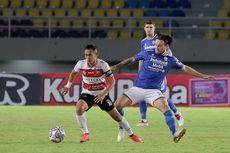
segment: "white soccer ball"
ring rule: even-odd
[[[52,142],[59,143],[63,141],[65,136],[65,132],[63,128],[56,126],[58,127],[51,128],[49,131],[49,138]]]

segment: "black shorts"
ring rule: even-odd
[[[113,102],[108,95],[106,96],[105,97],[102,103],[95,103],[94,99],[95,97],[94,95],[86,94],[81,94],[79,100],[84,100],[87,104],[88,105],[88,109],[85,111],[87,111],[95,104],[97,104],[100,108],[101,110],[110,111],[114,108],[114,104]]]

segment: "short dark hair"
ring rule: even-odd
[[[97,47],[95,45],[89,44],[87,45],[86,45],[85,49],[90,49],[94,51],[97,51]]]
[[[151,24],[155,25],[155,23],[153,21],[149,20],[150,21],[146,21],[145,24]]]
[[[164,41],[165,44],[171,46],[174,41],[173,37],[172,37],[169,35],[160,35],[160,37],[159,35],[157,39],[160,40]]]

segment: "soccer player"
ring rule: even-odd
[[[172,37],[168,35],[161,35],[156,39],[155,46],[157,47],[152,47],[152,39],[142,44],[144,46],[145,50],[137,54],[133,57],[126,59],[115,65],[111,67],[112,71],[118,69],[133,62],[143,60],[143,65],[138,73],[138,74],[133,86],[116,100],[115,103],[117,109],[120,109],[124,107],[138,102],[144,100],[148,103],[156,108],[162,112],[165,118],[166,123],[173,137],[173,140],[176,144],[182,138],[186,131],[186,129],[177,130],[174,117],[170,110],[167,102],[161,90],[161,86],[166,76],[171,69],[182,69],[185,73],[206,79],[212,80],[215,77],[201,73],[190,67],[181,63],[175,56],[171,56],[167,55],[167,49],[169,48],[173,41]]]
[[[141,51],[146,51],[150,52],[155,50],[155,42],[158,36],[159,35],[155,34],[155,28],[156,28],[154,23],[150,21],[147,21],[145,24],[144,29],[146,36],[146,38],[142,39],[141,44]],[[139,103],[139,107],[141,116],[141,120],[140,122],[135,125],[137,126],[148,126],[147,115],[147,104],[144,100]],[[178,122],[178,125],[181,126],[184,124],[184,119],[182,115],[177,109],[175,105],[171,99],[169,98],[168,97],[167,101],[170,108],[173,111]],[[125,131],[120,126],[119,128],[117,137],[117,141],[120,142],[124,137]],[[165,77],[161,87],[161,92],[164,93],[165,98],[166,97],[167,81]],[[167,50],[165,54],[166,55],[172,56],[172,53],[169,47]],[[142,66],[142,61],[139,61],[138,70],[140,70]],[[124,112],[122,109],[117,111],[123,116]],[[145,47],[145,43],[148,44],[148,47]]]
[[[155,28],[156,28],[154,23],[150,21],[147,21],[144,27],[145,35],[146,33],[146,38],[142,39],[141,44],[141,51],[144,51],[145,49],[143,44],[149,41],[153,43],[149,44],[150,48],[147,48],[147,51],[152,51],[151,47],[154,48],[155,46],[155,42],[158,36],[159,35],[155,34]],[[141,120],[138,124],[135,125],[139,126],[148,126],[147,115],[146,116],[147,108],[147,104],[145,101],[141,101],[139,104],[140,108]],[[174,112],[175,116],[178,121],[178,125],[181,126],[184,124],[184,119],[182,115],[177,109],[175,105],[171,99],[169,98],[168,97],[167,101],[171,110]],[[167,86],[167,82],[166,77],[162,84],[161,88],[161,92],[164,93],[165,98],[167,96],[166,92]],[[171,52],[170,48],[167,48],[167,50],[166,54],[170,56],[172,56],[172,52]],[[139,61],[138,69],[140,70],[140,69],[142,65],[142,61]]]
[[[68,79],[68,83],[64,87],[60,89],[60,94],[64,95],[68,92],[71,86],[72,82],[76,76],[82,74],[83,79],[82,82],[82,92],[78,101],[76,104],[76,119],[79,126],[83,133],[80,138],[80,142],[85,142],[90,140],[89,131],[87,125],[87,120],[85,116],[85,112],[89,110],[96,103],[100,108],[100,109],[105,111],[116,121],[117,121],[122,128],[125,129],[128,134],[130,139],[135,142],[144,142],[139,137],[134,134],[125,118],[120,115],[115,107],[108,94],[115,84],[115,80],[113,75],[108,64],[104,61],[98,58],[98,52],[97,48],[93,45],[87,45],[84,51],[85,59],[78,61],[74,68],[70,74]]]

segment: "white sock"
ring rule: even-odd
[[[76,115],[76,119],[79,126],[83,133],[89,133],[87,126],[87,119],[84,114],[82,115]]]
[[[127,120],[123,117],[122,118],[121,122],[119,122],[119,125],[124,129],[125,129],[128,134],[128,135],[132,135],[133,133],[133,131],[132,131],[130,126]]]

